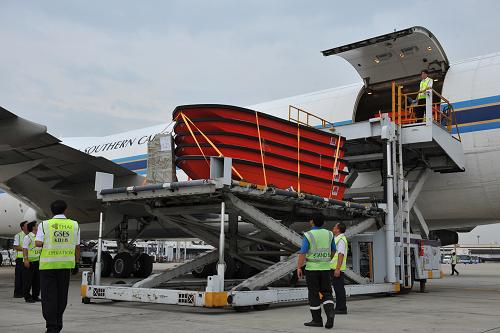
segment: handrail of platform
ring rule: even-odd
[[[312,113],[311,113],[299,108],[292,105],[289,105],[289,121],[293,122],[292,121],[302,125],[309,126],[313,126],[310,122],[310,118],[312,118],[320,121],[321,125],[320,129],[321,128],[324,129],[328,128],[332,130],[333,130],[334,126],[334,124]],[[305,120],[303,122],[301,119],[301,115],[305,116]],[[296,114],[296,118],[294,118],[292,114]]]
[[[438,92],[432,88],[428,88],[422,91],[402,93],[402,87],[394,82],[392,84],[392,111],[391,120],[399,124],[405,125],[425,122],[425,118],[417,118],[415,112],[415,107],[425,107],[425,105],[416,105],[414,104],[419,93],[430,91],[438,97],[440,102],[432,103],[433,121],[452,135],[455,128],[457,141],[461,141],[461,138],[458,125],[456,119],[456,114],[452,103]]]

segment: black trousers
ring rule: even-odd
[[[454,275],[456,273],[458,276],[459,274],[460,273],[456,270],[455,266],[456,268],[456,264],[451,264],[452,271],[451,275]]]
[[[22,296],[23,294],[23,278],[22,280],[23,275],[22,273],[24,268],[23,263],[23,259],[21,258],[16,258],[15,263],[16,263],[15,268],[15,285],[14,296]]]
[[[347,310],[346,303],[345,278],[345,276],[344,272],[340,272],[340,276],[339,277],[335,277],[334,275],[334,271],[332,269],[331,273],[332,279],[332,283],[335,294],[336,311],[343,311]]]
[[[321,321],[321,304],[324,303],[324,310],[327,316],[334,316],[334,307],[331,280],[329,270],[321,271],[314,271],[306,270],[305,272],[308,291],[308,297],[310,308],[314,321]],[[320,299],[320,292],[323,297],[324,298]]]
[[[40,270],[41,291],[42,303],[42,310],[43,316],[46,322],[47,333],[60,332],[63,326],[63,314],[67,304],[68,292],[71,270],[69,269],[54,269],[52,270]]]
[[[40,284],[39,265],[39,261],[30,262],[30,267],[28,268],[23,267],[23,295],[26,300],[32,298],[38,298],[40,293]]]
[[[426,99],[420,99],[417,101],[417,105],[414,108],[416,118],[419,118],[417,122],[426,122],[421,118],[424,118],[426,109]]]

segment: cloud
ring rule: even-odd
[[[18,2],[5,0],[0,6],[0,37],[4,50],[0,64],[0,104],[25,118],[47,125],[52,132],[64,136],[96,136],[170,121],[171,109],[180,104],[211,102],[246,105],[356,82],[359,78],[354,70],[340,58],[320,56],[320,50],[417,24],[431,27],[449,51],[450,60],[496,51],[494,43],[485,43],[495,39],[499,29],[495,22],[499,6],[495,1],[483,2],[484,11],[472,10],[474,4],[445,1],[438,6],[429,1],[419,2],[409,6],[405,3],[377,2],[358,3],[323,1],[308,2],[292,1],[259,1],[245,2],[223,1],[153,1],[146,4],[129,1],[115,1],[90,4],[85,1]]]

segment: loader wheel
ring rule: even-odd
[[[237,312],[247,312],[251,310],[253,308],[250,306],[233,306],[233,309]],[[238,288],[237,291],[249,291],[251,290],[247,287],[241,287],[243,288]]]
[[[261,311],[265,310],[269,308],[270,304],[261,304],[257,305],[254,305],[253,308],[254,310]],[[266,287],[258,287],[254,289],[257,290],[267,290],[270,288]]]

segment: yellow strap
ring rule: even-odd
[[[204,134],[188,116],[182,113],[183,121],[187,124],[188,128],[196,142],[206,161],[208,162],[205,155],[204,155],[202,150],[189,126],[188,122],[190,122],[194,127],[216,151],[219,155],[218,157],[222,157],[224,156],[222,153],[208,137]],[[238,172],[234,166],[232,166],[232,170],[240,179],[244,179],[243,178],[239,172]]]
[[[187,120],[187,116],[186,116],[181,112],[180,111],[180,116],[181,116],[189,131],[195,141],[195,142],[203,156],[207,164],[209,164],[209,163],[199,143],[190,126],[188,121]]]
[[[300,125],[301,124],[297,123],[297,164],[297,192],[301,193],[300,192]]]
[[[260,150],[262,167],[265,185],[267,188],[267,180],[265,166],[263,148],[262,150],[262,145],[260,129],[259,122],[258,113],[259,112],[255,111],[256,122],[258,134]]]
[[[337,145],[335,157],[333,167],[332,173],[331,188],[329,195],[329,198],[331,198],[333,190],[334,184],[334,179],[335,177],[338,173],[338,169],[337,165],[338,157],[340,149],[340,137],[337,137],[336,143]]]

